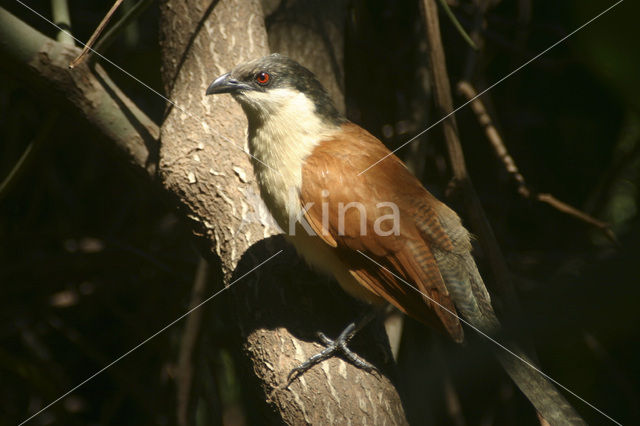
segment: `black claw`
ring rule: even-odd
[[[363,359],[355,353],[349,349],[347,345],[343,342],[340,342],[339,345],[340,349],[344,355],[347,359],[349,361],[357,367],[366,371],[370,372],[377,371],[377,368]]]
[[[326,336],[323,332],[318,332],[317,335],[318,337],[322,342],[324,344],[327,346],[331,346],[333,343],[333,341]]]
[[[333,343],[326,348],[322,351],[312,356],[306,361],[297,367],[291,370],[288,376],[288,381],[289,383],[299,376],[303,374],[311,368],[334,355],[334,354],[339,348]]]
[[[376,367],[364,360],[348,348],[347,344],[364,325],[366,325],[376,315],[375,311],[366,315],[357,323],[350,323],[340,334],[335,340],[331,340],[322,332],[317,333],[318,337],[327,348],[312,356],[306,361],[297,367],[291,370],[288,376],[288,386],[291,382],[314,366],[336,355],[337,352],[341,352],[347,360],[357,367],[368,372],[378,371]]]

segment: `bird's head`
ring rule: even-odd
[[[284,109],[295,109],[302,116],[307,113],[313,113],[326,122],[337,125],[343,123],[344,119],[337,110],[329,94],[311,71],[288,57],[275,53],[237,66],[231,71],[215,79],[206,90],[207,95],[214,94],[229,93],[239,102],[250,119],[254,117],[260,119],[279,114]]]

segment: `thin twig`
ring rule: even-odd
[[[473,40],[462,26],[457,18],[450,8],[446,0],[439,0],[441,6],[452,23],[458,32],[469,45],[473,49],[477,49],[477,47]]]
[[[52,0],[51,3],[53,21],[60,27],[64,29],[65,31],[60,30],[56,36],[57,40],[62,43],[67,45],[74,46],[75,44],[74,40],[71,34],[71,24],[67,0]]]
[[[518,0],[518,7],[517,22],[515,38],[514,42],[516,46],[520,46],[524,50],[530,29],[530,25],[532,14],[532,0]]]
[[[502,162],[506,170],[518,186],[517,191],[523,198],[534,200],[543,203],[547,204],[559,211],[575,218],[597,228],[603,232],[609,240],[618,245],[616,237],[609,224],[599,220],[580,210],[558,199],[551,194],[545,193],[537,193],[528,186],[523,176],[506,148],[502,138],[494,125],[492,120],[480,98],[477,98],[477,92],[470,83],[463,81],[457,85],[458,92],[471,102],[471,107],[475,114],[480,125],[484,128],[487,138],[490,142],[497,156]]]
[[[472,79],[476,66],[477,59],[481,50],[484,45],[481,34],[485,21],[485,14],[489,4],[489,0],[478,0],[474,2],[476,4],[472,27],[469,35],[476,45],[476,48],[469,48],[468,51],[466,61],[464,68],[463,78],[468,80]]]
[[[119,19],[104,35],[96,44],[94,50],[103,53],[113,42],[121,32],[123,30],[144,11],[154,0],[140,0]]]
[[[393,310],[387,314],[384,321],[385,330],[386,330],[392,355],[395,361],[397,362],[399,350],[404,328],[404,316],[397,310]]]
[[[575,218],[593,226],[601,230],[610,241],[619,246],[619,242],[609,223],[601,221],[578,209],[556,198],[552,194],[544,193],[537,193],[534,198],[543,203],[546,203],[558,210]]]
[[[201,333],[201,326],[203,317],[206,311],[205,309],[201,309],[195,311],[187,318],[181,341],[180,349],[176,374],[177,424],[181,426],[186,426],[192,424],[189,414],[189,410],[192,406],[192,395],[194,371],[193,360]],[[206,297],[209,267],[206,259],[200,258],[196,272],[189,307],[190,309],[201,304]]]
[[[87,53],[92,47],[96,40],[100,35],[123,0],[116,0],[111,8],[107,13],[98,26],[84,47],[80,55],[76,58],[68,65],[72,69],[81,63]]]
[[[444,355],[440,339],[435,339],[433,346],[434,357],[437,363],[437,367],[442,377],[442,382],[444,394],[446,411],[449,417],[450,423],[456,426],[465,426],[467,422],[466,422],[458,393],[456,389]]]
[[[28,145],[7,176],[0,183],[0,200],[6,197],[10,190],[13,186],[27,169],[42,145],[48,138],[60,115],[59,110],[53,109],[48,112],[42,125],[35,137]]]

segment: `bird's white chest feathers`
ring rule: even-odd
[[[323,123],[315,113],[315,106],[304,94],[288,89],[276,89],[270,91],[268,95],[260,92],[252,92],[245,94],[241,102],[249,119],[249,145],[255,172],[263,200],[283,231],[288,232],[290,218],[297,218],[301,210],[299,195],[302,182],[302,166],[306,158],[320,141],[330,138],[339,128],[335,126]]]
[[[258,92],[249,92],[237,97],[244,109],[249,121],[249,145],[251,153],[256,158],[252,159],[262,198],[276,221],[305,260],[320,270],[333,275],[344,289],[354,297],[374,303],[381,303],[381,298],[373,294],[357,283],[349,271],[333,250],[318,237],[308,235],[305,230],[298,228],[293,236],[289,227],[289,221],[299,219],[302,208],[299,196],[302,183],[302,167],[306,159],[320,142],[332,138],[341,128],[336,125],[323,123],[316,113],[314,104],[302,93],[286,89],[270,90],[268,95]]]

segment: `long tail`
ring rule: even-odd
[[[456,253],[436,251],[435,256],[440,270],[454,303],[464,319],[480,331],[493,339],[501,327],[492,307],[489,295],[478,271],[474,260],[469,252]],[[540,371],[533,361],[513,342],[501,342],[502,347],[492,345],[497,358],[506,372],[543,418],[553,425],[562,425],[566,424],[579,425],[587,424],[584,421],[556,388]]]

